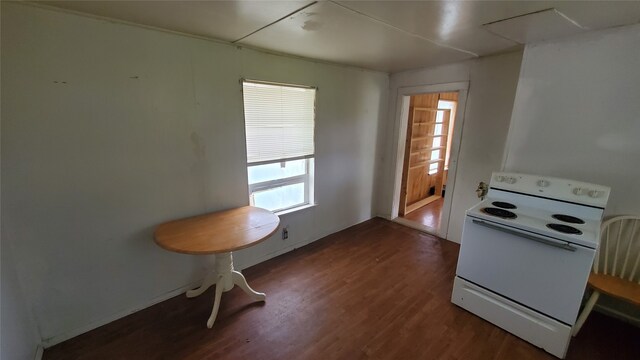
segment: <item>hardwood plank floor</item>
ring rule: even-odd
[[[440,225],[442,208],[444,202],[444,198],[440,198],[436,200],[420,208],[419,208],[404,216],[405,219],[417,222],[423,225],[428,226],[435,229],[438,229]]]
[[[46,350],[44,359],[367,359],[554,359],[556,358],[452,304],[450,298],[459,245],[380,219],[372,219],[289,253],[243,271],[253,289],[267,293],[267,303],[254,303],[238,288],[223,294],[222,304],[213,330],[205,328],[213,300],[213,287],[198,298],[188,299],[181,295],[138,312]],[[640,359],[640,329],[593,312],[569,350],[567,359]]]

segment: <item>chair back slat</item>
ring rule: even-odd
[[[596,274],[599,274],[600,270],[600,256],[599,256],[601,252],[603,247],[603,243],[605,242],[604,231],[604,227],[601,231],[600,239],[599,243],[592,268],[592,272]]]
[[[610,235],[609,227],[607,227],[607,234],[606,241],[604,245],[605,252],[604,261],[604,275],[607,275],[608,266],[608,262],[609,256],[608,247],[609,243]]]
[[[634,281],[634,277],[635,278],[639,280],[637,281],[640,285],[640,276],[637,276],[638,269],[640,261],[640,251],[636,256],[635,263],[632,270],[631,271],[629,276],[628,281]]]
[[[633,241],[629,241],[625,252],[625,256],[623,264],[621,273],[623,277],[626,272],[628,261],[631,256]],[[633,225],[631,233],[631,238],[634,239],[636,235],[636,233],[637,225],[640,221],[639,219],[635,219],[634,221],[633,219]],[[630,275],[631,279],[633,276],[633,270]],[[640,252],[638,254],[640,257]]]
[[[605,221],[602,225],[600,236],[600,245],[594,261],[593,269],[594,273],[601,273],[605,275],[615,276],[629,281],[640,282],[640,216],[618,216]]]
[[[619,239],[621,238],[622,234],[622,230],[624,227],[624,219],[622,219],[619,224],[617,238],[618,241],[615,241],[615,248],[613,258],[613,264],[611,274],[612,272],[612,276],[616,276],[617,265],[619,253],[619,247],[620,243]]]

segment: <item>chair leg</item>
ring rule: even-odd
[[[579,316],[572,330],[572,336],[575,337],[578,333],[589,315],[598,299],[600,295],[600,293],[594,290],[593,293],[588,300],[582,312]]]

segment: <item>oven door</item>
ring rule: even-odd
[[[595,253],[594,249],[566,242],[485,220],[467,216],[465,221],[456,275],[464,279],[569,325],[574,325]]]

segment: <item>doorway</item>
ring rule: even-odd
[[[468,83],[454,83],[408,88],[399,90],[398,105],[398,153],[396,161],[396,180],[394,186],[394,199],[392,217],[397,222],[446,238],[457,163],[457,158],[460,142],[464,108],[467,93]]]

